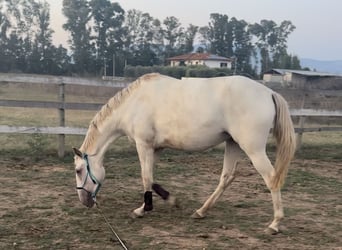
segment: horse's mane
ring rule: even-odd
[[[148,81],[161,75],[157,73],[151,73],[142,76],[117,93],[111,98],[109,100],[100,110],[94,117],[90,123],[85,139],[81,147],[81,151],[85,152],[87,150],[93,145],[95,140],[100,132],[98,128],[110,115],[113,111],[119,107],[131,94],[135,90],[143,83]]]

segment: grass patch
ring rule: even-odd
[[[289,187],[294,186],[299,189],[306,189],[309,194],[320,195],[328,194],[332,192],[339,192],[339,190],[342,190],[342,181],[339,179],[330,177],[320,176],[311,172],[307,170],[297,170],[299,169],[290,171],[287,181],[283,189],[292,189]]]

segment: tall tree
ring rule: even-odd
[[[161,59],[160,54],[162,50],[163,42],[163,33],[160,21],[151,17],[148,13],[144,13],[140,11],[134,9],[127,12],[125,25],[128,34],[127,38],[127,49],[128,55],[127,55],[129,64],[134,65],[138,65],[149,66],[159,64]]]
[[[250,31],[257,39],[256,43],[256,47],[258,48],[261,58],[261,72],[265,72],[271,68],[275,65],[279,64],[280,58],[286,54],[287,44],[287,39],[289,35],[296,27],[289,21],[284,21],[278,26],[274,21],[270,20],[261,20],[260,24],[257,23],[250,25]]]
[[[52,45],[52,30],[49,26],[50,22],[49,6],[46,1],[26,0],[0,0],[0,71],[5,72],[12,71],[32,73],[59,74],[66,73],[69,61],[66,49],[61,47],[57,48]]]
[[[203,26],[198,29],[199,37],[200,47],[198,49],[201,53],[205,51],[210,51],[211,46],[210,42],[209,31],[209,27],[207,26]]]
[[[7,47],[9,38],[8,35],[8,31],[11,26],[11,25],[8,14],[7,14],[3,4],[4,0],[0,1],[0,71],[5,72],[9,70],[10,61],[9,52]]]
[[[53,31],[49,28],[50,22],[49,4],[45,3],[39,3],[34,5],[32,10],[37,17],[37,29],[34,42],[33,41],[33,46],[30,61],[30,72],[37,73],[43,73],[47,74],[51,72],[54,62],[54,58],[51,58],[51,50],[53,49],[52,40],[52,35]]]
[[[254,53],[254,47],[252,43],[251,35],[248,29],[248,23],[243,20],[238,20],[233,17],[230,21],[232,28],[233,47],[234,61],[234,71],[237,73],[243,73],[251,75],[254,75],[254,71],[251,64],[251,59]]]
[[[67,20],[63,27],[65,30],[69,31],[71,35],[71,39],[69,41],[73,54],[74,66],[76,73],[83,74],[91,73],[95,73],[95,69],[94,65],[95,59],[95,46],[92,42],[91,34],[92,30],[91,26],[89,22],[91,18],[91,9],[88,1],[84,0],[63,0],[63,14],[66,16]]]
[[[233,69],[235,73],[242,73],[252,75],[254,75],[254,70],[251,63],[251,59],[254,52],[254,47],[252,43],[252,39],[251,34],[248,28],[248,22],[234,18],[229,19],[227,15],[218,14],[217,12],[210,15],[210,21],[208,26],[201,27],[199,30],[201,37],[201,43],[205,50],[218,55],[234,59],[233,64]]]
[[[201,29],[208,32],[208,33],[204,35],[209,40],[210,46],[210,53],[221,55],[219,56],[232,57],[233,55],[233,41],[232,26],[227,15],[224,15],[216,13],[212,13],[210,16],[210,20],[209,25],[207,29]]]
[[[194,43],[195,37],[198,31],[198,26],[192,25],[194,24],[189,24],[189,26],[188,26],[183,34],[184,35],[180,37],[180,45],[179,52],[182,53],[189,53],[193,51],[194,49],[193,45]]]
[[[178,53],[177,49],[179,49],[176,47],[180,45],[177,43],[182,37],[184,35],[184,31],[178,18],[177,18],[173,16],[169,16],[171,17],[166,17],[164,21],[163,20],[164,28],[165,52],[166,58],[169,57],[176,55]]]
[[[277,61],[273,62],[273,64],[275,68],[292,69],[298,70],[302,69],[301,64],[300,66],[300,61],[298,57],[294,55],[295,56],[286,53],[288,52],[285,52],[284,54],[279,57]]]
[[[125,36],[125,31],[123,27],[125,12],[118,3],[113,3],[108,0],[91,0],[90,3],[91,11],[94,22],[94,27],[96,46],[97,56],[96,60],[97,64],[97,71],[101,71],[104,64],[104,62],[108,62],[112,61],[112,66],[113,66],[115,55],[121,55],[122,53]],[[111,66],[108,70],[113,68]]]
[[[32,0],[25,1],[17,0],[1,1],[1,9],[2,11],[1,18],[4,23],[1,23],[1,33],[2,39],[1,43],[3,52],[0,54],[3,54],[2,60],[7,64],[2,67],[5,70],[14,70],[23,72],[27,72],[28,58],[31,52],[32,36],[34,33],[33,25],[35,20],[32,12],[33,6],[36,3]]]

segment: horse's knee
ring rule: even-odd
[[[231,173],[223,175],[221,180],[219,184],[220,187],[224,190],[232,183],[236,176],[235,177],[234,173]]]

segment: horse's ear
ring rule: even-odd
[[[74,153],[74,154],[82,158],[83,156],[82,152],[78,149],[74,147],[72,148]]]

